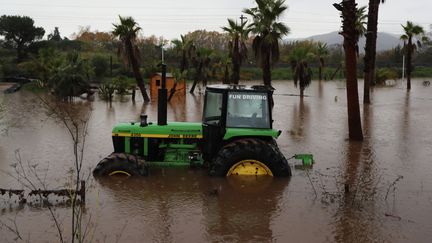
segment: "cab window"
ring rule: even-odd
[[[218,124],[219,124],[221,116],[222,116],[222,106],[223,94],[221,93],[211,92],[207,92],[206,97],[204,115],[203,120],[205,123]]]
[[[268,107],[268,97],[266,93],[246,92],[230,92],[228,95],[227,110],[227,114],[226,127],[252,128],[271,128],[270,123]]]

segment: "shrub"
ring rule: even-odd
[[[94,55],[91,60],[91,64],[94,70],[94,73],[97,78],[100,78],[105,76],[108,70],[109,66],[109,62],[106,56],[100,55]]]
[[[385,81],[388,80],[392,79],[395,80],[399,78],[399,74],[398,74],[397,70],[396,70],[392,68],[378,68],[376,72],[376,84],[385,84]]]
[[[112,81],[110,82],[106,82],[99,87],[99,94],[101,99],[105,100],[112,101],[112,98],[115,90],[115,86]]]
[[[127,94],[127,90],[132,89],[134,86],[135,88],[135,81],[133,78],[129,78],[125,76],[119,76],[115,78],[113,78],[112,83],[117,91],[118,94],[122,95]]]

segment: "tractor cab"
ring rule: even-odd
[[[224,144],[224,138],[228,130],[236,130],[238,134],[241,130],[260,129],[272,129],[271,102],[272,90],[268,89],[263,86],[256,86],[248,87],[241,85],[213,85],[206,88],[203,116],[203,156],[205,160],[211,159]]]

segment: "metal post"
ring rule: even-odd
[[[164,62],[164,52],[163,45],[161,45],[161,58],[163,64]]]
[[[161,64],[162,68],[162,82],[161,87],[158,91],[158,125],[167,125],[167,98],[166,79],[166,64],[163,63]]]

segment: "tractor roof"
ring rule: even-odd
[[[210,91],[234,91],[239,92],[243,91],[248,92],[252,91],[253,92],[271,92],[275,89],[273,87],[269,87],[261,85],[254,85],[250,86],[242,85],[234,85],[222,84],[219,84],[215,85],[208,85],[206,89]]]

